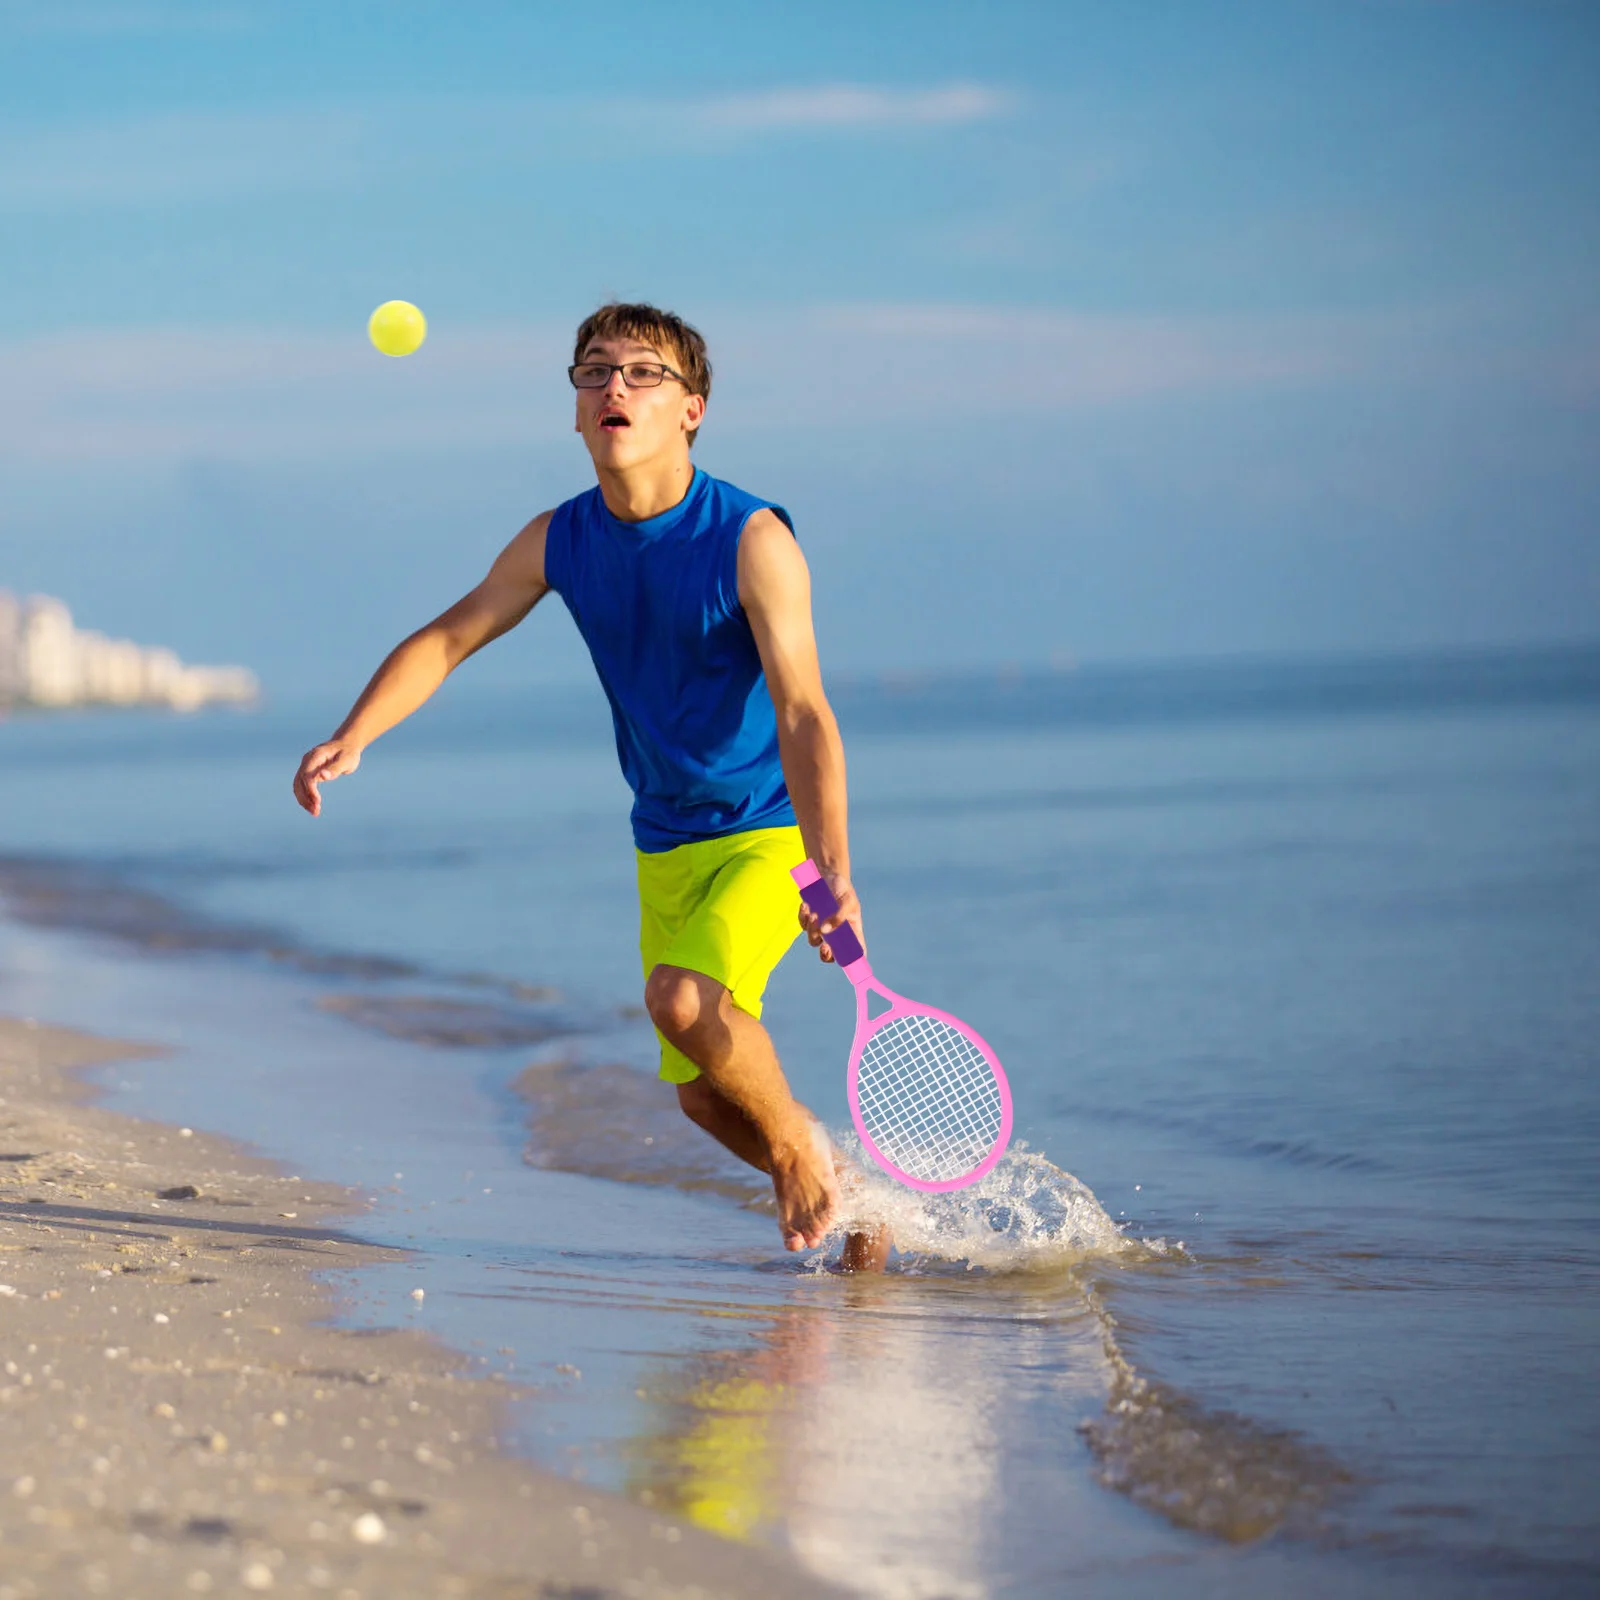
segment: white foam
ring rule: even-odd
[[[854,1135],[836,1137],[837,1147],[860,1170],[846,1180],[845,1213],[834,1233],[888,1225],[899,1253],[999,1272],[1040,1272],[1057,1270],[1089,1258],[1149,1250],[1150,1244],[1128,1240],[1085,1184],[1024,1145],[1015,1144],[988,1175],[969,1188],[936,1194],[923,1193],[896,1182],[865,1157]]]

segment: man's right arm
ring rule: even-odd
[[[314,817],[321,811],[320,784],[354,771],[366,746],[419,708],[462,661],[522,621],[548,590],[544,570],[545,538],[552,513],[546,511],[523,528],[501,553],[482,582],[449,609],[402,642],[383,662],[333,736],[304,755],[292,785],[298,803]]]

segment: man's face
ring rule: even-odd
[[[657,387],[627,387],[621,373],[613,371],[605,388],[576,390],[576,431],[580,432],[597,468],[625,469],[679,449],[688,432],[698,426],[705,412],[704,398],[690,393],[680,381],[668,376]],[[674,367],[673,358],[647,344],[625,339],[596,339],[587,344],[579,360],[620,365],[631,362],[652,362]]]

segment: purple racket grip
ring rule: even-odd
[[[825,919],[838,911],[838,901],[813,863],[808,860],[791,870],[805,904],[821,918]],[[826,942],[840,967],[847,967],[863,957],[864,951],[852,927],[846,922],[825,935]]]

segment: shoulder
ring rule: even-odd
[[[547,584],[546,563],[549,529],[560,508],[539,513],[515,535],[502,553],[497,564],[507,575],[521,581],[541,586]]]
[[[731,522],[741,531],[759,516],[775,517],[792,532],[793,524],[788,512],[782,507],[724,480],[703,474],[708,494],[718,509],[717,521]]]
[[[515,537],[512,544],[519,545],[528,550],[542,549],[546,542],[547,536],[554,520],[563,508],[558,507],[541,512],[528,522]]]
[[[797,548],[792,527],[782,510],[762,503],[748,513],[743,523],[741,533],[741,545],[756,548],[779,542],[791,549]]]
[[[750,514],[744,524],[739,544],[737,564],[739,600],[746,608],[779,599],[786,594],[804,594],[807,583],[807,567],[792,530],[776,508],[761,506]]]
[[[530,553],[537,551],[543,581],[561,590],[576,548],[584,543],[585,530],[592,530],[595,520],[595,506],[601,502],[601,490],[595,486],[542,513],[531,522],[519,537],[526,536]]]

